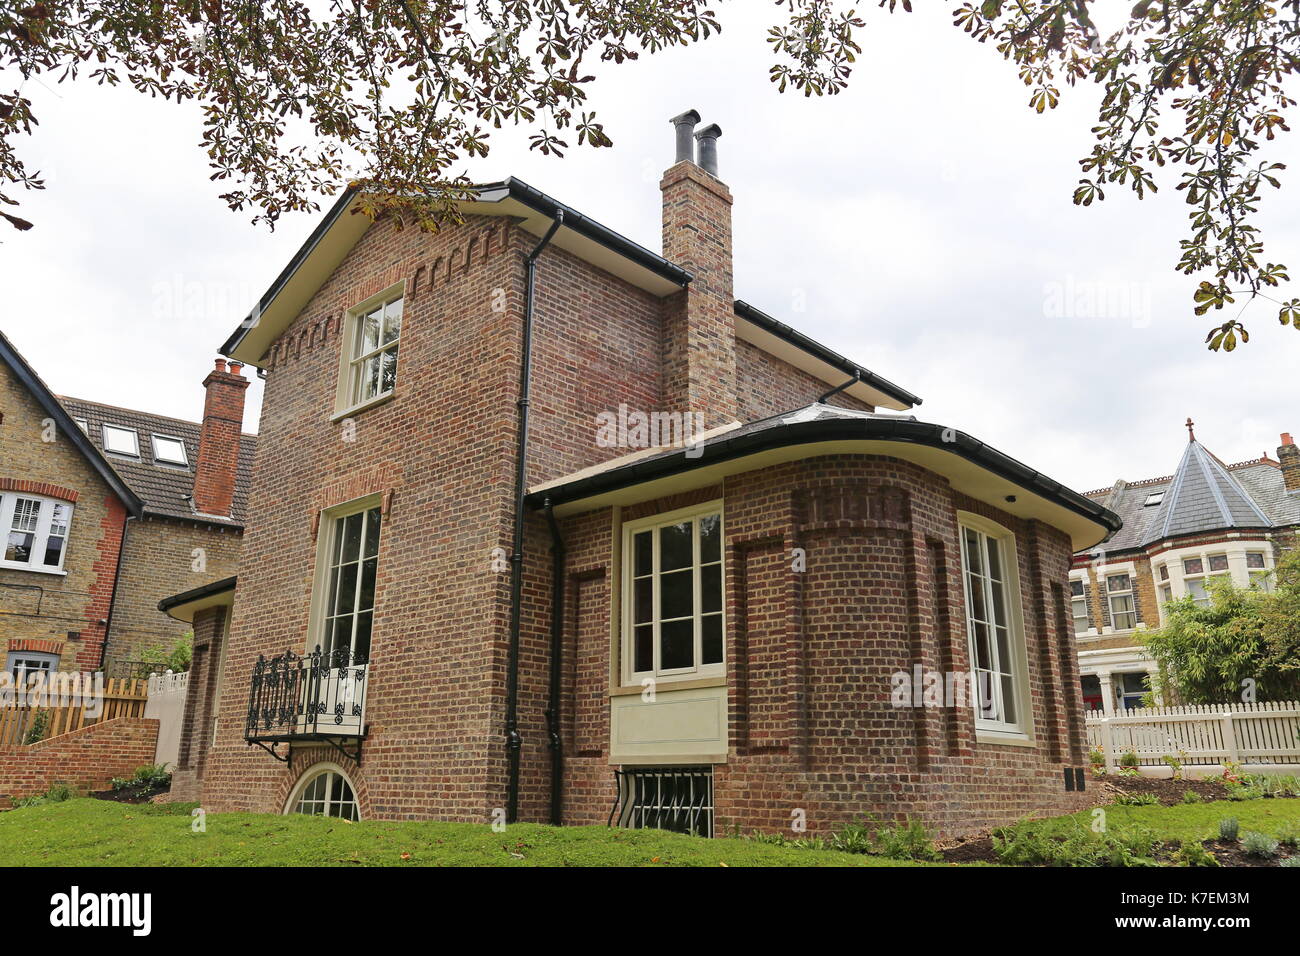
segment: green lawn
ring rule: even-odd
[[[367,822],[352,824],[333,819],[241,813],[207,815],[207,833],[191,833],[190,805],[128,805],[90,799],[73,800],[0,813],[0,866],[64,865],[73,866],[318,866],[341,865],[402,866],[893,866],[913,865],[863,855],[782,847],[735,839],[700,839],[659,831],[611,830],[601,826],[561,828],[518,823],[497,834],[487,825],[424,822]]]
[[[738,839],[699,839],[658,831],[612,830],[601,826],[561,828],[519,823],[498,834],[485,825],[426,822],[368,822],[352,824],[333,819],[241,813],[207,815],[205,833],[191,832],[190,804],[128,805],[90,799],[75,799],[0,813],[0,866],[269,866],[273,865],[468,866],[887,866],[944,865],[905,863],[864,855],[786,847]],[[1150,828],[1165,842],[1216,837],[1220,818],[1237,817],[1242,831],[1256,830],[1275,835],[1300,829],[1300,800],[1223,801],[1167,807],[1108,806],[1106,824],[1111,831],[1135,824]],[[1091,825],[1092,810],[1038,822],[1034,826],[1057,830]]]

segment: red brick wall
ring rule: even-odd
[[[205,399],[194,485],[194,506],[201,514],[227,516],[231,514],[237,478],[245,396],[249,381],[241,375],[239,363],[232,363],[228,372],[225,360],[217,359],[214,370],[204,379]]]
[[[1082,799],[1064,791],[1062,767],[1083,764],[1083,735],[1073,640],[1063,601],[1070,542],[1039,523],[1025,522],[953,493],[942,478],[911,464],[886,458],[834,457],[788,464],[728,478],[722,491],[727,539],[730,757],[714,769],[719,827],[788,829],[793,810],[804,810],[810,831],[830,830],[862,814],[919,817],[932,827],[952,833],[1000,823],[1031,812],[1073,809]],[[969,669],[955,512],[960,509],[982,514],[1016,532],[1028,659],[1029,695],[1035,721],[1033,746],[998,745],[976,740],[970,708],[897,709],[889,702],[890,674],[916,664],[942,671]],[[565,822],[604,823],[614,794],[608,748],[609,601],[611,513],[605,510],[563,522],[568,550],[564,724],[567,758]],[[807,549],[807,572],[793,572],[790,557],[794,547]],[[532,756],[539,779],[546,776],[538,739]],[[543,681],[539,670],[524,677],[525,687]],[[686,502],[677,497],[657,509],[670,510]],[[624,509],[624,521],[646,511]]]
[[[202,779],[213,737],[213,727],[219,687],[221,662],[228,611],[227,607],[219,606],[201,611],[195,615],[193,626],[193,651],[176,765],[174,769],[170,799],[181,802],[194,802],[202,799]]]
[[[736,373],[739,416],[742,421],[754,421],[797,409],[813,403],[833,387],[825,382],[742,340],[736,340]],[[828,404],[865,411],[874,411],[874,407],[851,396],[840,393],[830,399]]]
[[[158,730],[158,720],[139,718],[114,718],[30,745],[0,747],[0,799],[7,797],[20,798],[44,792],[56,783],[66,783],[79,793],[108,789],[111,778],[130,776],[137,768],[154,762]]]

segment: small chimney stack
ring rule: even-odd
[[[1280,437],[1281,443],[1277,451],[1286,490],[1290,492],[1300,492],[1300,451],[1289,432],[1283,432]]]
[[[198,460],[195,472],[193,503],[195,510],[202,514],[230,517],[232,510],[238,467],[246,390],[251,382],[242,375],[242,363],[217,359],[213,370],[204,380],[205,402],[200,434]]]
[[[698,143],[698,156],[697,163],[706,172],[713,176],[718,178],[717,140],[722,134],[720,126],[716,124],[711,124],[693,134]]]
[[[670,120],[675,129],[676,154],[674,163],[695,162],[694,135],[694,127],[699,123],[701,118],[698,112],[692,109],[686,111]]]

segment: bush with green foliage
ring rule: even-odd
[[[1139,765],[1139,759],[1134,751],[1129,750],[1125,752],[1118,761],[1120,767],[1129,768],[1137,768]]]
[[[1158,866],[1154,856],[1157,841],[1154,834],[1144,827],[1117,828],[1101,833],[1094,832],[1081,826],[1067,833],[1052,832],[1033,821],[1022,820],[1012,826],[999,828],[993,831],[993,850],[999,861],[1009,865],[1040,865],[1074,867],[1101,866],[1126,867]]]
[[[880,824],[873,818],[868,817],[862,821],[849,824],[831,835],[826,844],[827,848],[845,852],[870,854],[897,860],[939,860],[943,857],[935,847],[930,833],[920,822],[909,819],[899,824]]]
[[[1239,825],[1236,818],[1225,818],[1220,820],[1219,825],[1219,838],[1224,841],[1233,842],[1238,841]]]
[[[1121,794],[1117,796],[1114,802],[1118,805],[1129,806],[1149,806],[1159,804],[1159,799],[1157,795],[1153,793],[1138,793],[1136,794]]]
[[[141,653],[141,661],[178,673],[188,671],[191,665],[193,635],[191,631],[178,638],[170,647],[162,644],[153,645]]]
[[[1185,804],[1193,804],[1202,802],[1202,797],[1197,791],[1187,790],[1182,795],[1182,802]]]
[[[1279,851],[1279,841],[1263,833],[1250,831],[1242,835],[1241,841],[1243,850],[1248,856],[1261,859],[1271,859],[1277,856]]]
[[[1165,603],[1166,623],[1143,639],[1146,653],[1156,661],[1168,689],[1187,704],[1216,704],[1238,700],[1248,680],[1262,700],[1295,700],[1300,698],[1300,548],[1286,554],[1275,569],[1275,586],[1273,592],[1239,588],[1226,580],[1211,583],[1209,606],[1198,606],[1191,596]]]
[[[67,783],[61,782],[56,782],[44,793],[24,798],[12,799],[11,803],[16,808],[34,807],[52,803],[60,803],[71,799],[74,795],[73,791]]]
[[[130,778],[112,778],[110,785],[114,791],[118,791],[133,787],[137,787],[141,789],[162,789],[170,784],[172,774],[167,768],[167,764],[157,764],[145,765],[136,769]]]
[[[1205,848],[1201,842],[1192,840],[1184,840],[1179,842],[1179,847],[1175,855],[1174,860],[1176,865],[1190,867],[1217,867],[1221,865],[1215,856]]]
[[[44,739],[48,733],[50,718],[49,711],[41,710],[35,713],[30,726],[24,735],[22,741],[24,745],[34,744]]]

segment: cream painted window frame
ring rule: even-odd
[[[345,313],[340,341],[340,358],[339,373],[335,399],[335,411],[331,420],[335,422],[391,400],[396,394],[396,379],[401,363],[401,340],[408,319],[406,307],[406,283],[404,279],[352,307]],[[354,370],[360,358],[357,350],[360,319],[367,313],[399,299],[403,299],[402,327],[394,341],[399,346],[398,369],[395,373],[393,389],[360,401],[353,401],[351,397],[354,393]],[[386,349],[381,348],[374,351],[381,352]]]
[[[310,654],[316,649],[324,647],[325,625],[329,614],[330,592],[331,553],[339,521],[354,514],[382,507],[382,493],[375,493],[321,510],[319,514],[316,541],[316,551],[308,632],[306,639],[305,653]],[[376,593],[376,602],[372,611],[371,650],[373,651],[373,630],[378,614],[378,601]],[[381,525],[379,547],[381,554],[383,547],[383,523],[387,517],[381,517]],[[364,549],[364,539],[360,545]]]
[[[1092,588],[1087,569],[1071,570],[1069,577],[1071,588],[1076,581],[1082,582],[1083,590],[1082,598],[1087,616],[1087,628],[1081,632],[1075,629],[1074,634],[1077,639],[1084,639],[1098,636],[1098,632],[1088,608],[1088,601],[1089,593]],[[1072,592],[1067,596],[1070,603],[1071,623],[1074,627],[1076,619],[1073,613],[1073,606],[1076,599]]]
[[[1016,537],[1012,530],[992,520],[970,512],[957,511],[960,539],[958,543],[970,673],[973,678],[977,666],[974,645],[973,610],[968,583],[968,572],[964,533],[968,529],[998,541],[1002,552],[1004,600],[1008,615],[1007,625],[1012,661],[1009,673],[1013,681],[1017,721],[1013,723],[989,720],[981,716],[978,687],[974,687],[973,703],[977,738],[989,742],[1025,743],[1032,741],[1034,725],[1028,675],[1028,651],[1023,616],[1023,603]],[[1000,698],[1002,691],[1000,680],[997,692]],[[995,636],[990,643],[996,644]]]
[[[1106,597],[1107,615],[1111,623],[1112,630],[1117,633],[1133,631],[1137,629],[1138,621],[1138,612],[1136,582],[1134,575],[1127,571],[1114,571],[1106,573],[1104,579],[1106,590]],[[1111,578],[1123,576],[1128,580],[1128,588],[1115,591],[1111,589]],[[1129,599],[1130,608],[1126,611],[1116,611],[1114,601],[1116,597]],[[1115,623],[1117,613],[1132,617],[1133,622],[1131,626],[1120,627]]]
[[[623,523],[621,529],[620,581],[621,595],[620,635],[618,650],[618,672],[622,686],[629,687],[648,679],[660,685],[714,678],[726,678],[728,621],[726,607],[726,519],[721,498],[704,503],[647,516]],[[633,671],[634,609],[633,591],[635,554],[632,540],[636,533],[651,530],[716,513],[719,517],[720,557],[722,588],[722,660],[714,664],[702,665],[698,655],[691,669],[675,669],[666,673]],[[696,597],[700,595],[700,567],[698,541],[694,541],[692,570]],[[698,603],[693,612],[697,623],[694,637],[697,654],[701,649],[702,634],[698,624],[701,613]],[[658,535],[654,535],[655,548],[658,548]],[[657,596],[659,585],[657,579],[654,586]]]

